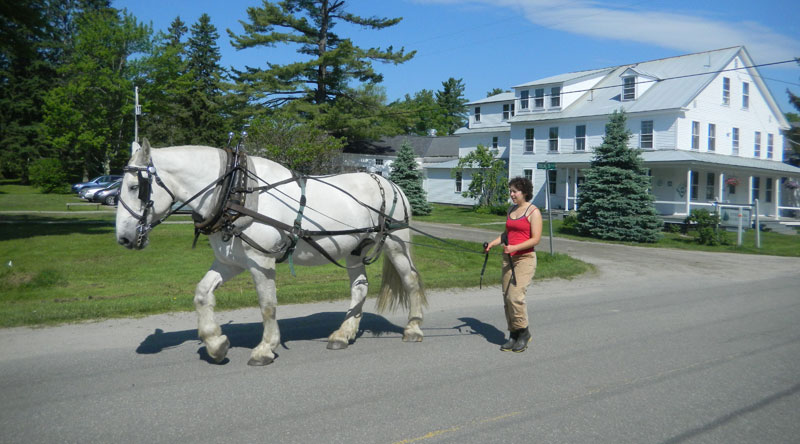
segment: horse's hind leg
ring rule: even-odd
[[[208,355],[217,363],[221,362],[226,356],[230,343],[227,337],[221,334],[221,330],[214,318],[215,297],[214,292],[221,284],[242,272],[243,268],[225,264],[215,260],[210,269],[196,287],[194,302],[198,316],[198,335],[204,342]]]
[[[403,292],[409,309],[408,323],[404,329],[402,341],[407,342],[421,342],[424,336],[420,326],[423,320],[423,305],[427,304],[424,291],[419,273],[413,263],[408,245],[409,230],[403,230],[396,235],[388,238],[385,245],[385,260],[389,260],[394,269],[384,267],[384,280],[394,281],[398,280],[402,288],[396,288],[394,292]],[[399,285],[392,282],[392,286]]]
[[[350,342],[355,339],[362,316],[362,310],[368,291],[368,281],[366,275],[366,268],[363,263],[361,256],[357,256],[349,255],[346,260],[351,289],[351,302],[343,322],[338,329],[329,336],[328,341],[327,348],[331,350],[337,350],[347,348]]]
[[[250,269],[255,285],[262,314],[263,324],[262,340],[252,351],[248,364],[252,366],[264,366],[274,362],[275,357],[274,350],[280,342],[280,334],[276,316],[277,300],[275,280],[276,274],[274,258],[261,256],[251,262]]]

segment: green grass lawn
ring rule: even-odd
[[[41,325],[116,317],[136,316],[174,311],[194,310],[192,300],[195,286],[210,266],[213,257],[206,238],[202,237],[196,249],[191,249],[193,230],[192,224],[163,224],[152,232],[150,246],[143,251],[130,251],[116,245],[113,226],[114,211],[100,212],[0,214],[0,326]],[[414,246],[414,257],[427,289],[469,287],[477,286],[483,259],[480,242],[451,241],[470,253],[422,236],[414,236],[413,243],[435,246]],[[332,265],[317,267],[297,267],[297,277],[292,277],[285,264],[279,264],[277,276],[278,300],[282,304],[343,299],[350,298],[346,272]],[[627,244],[653,247],[791,256],[800,256],[800,237],[762,232],[762,249],[756,250],[753,245],[754,231],[748,230],[742,248],[734,245],[711,247],[697,245],[691,236],[668,233],[656,244]],[[13,185],[0,185],[0,210],[35,208],[39,211],[65,211],[65,202],[75,199],[72,195],[41,195],[30,188]],[[460,224],[502,231],[504,217],[475,213],[469,208],[435,205],[433,214],[416,220]],[[570,278],[592,270],[592,266],[562,254],[540,254],[536,279]],[[242,274],[217,290],[218,308],[223,310],[257,305],[255,290],[249,275]],[[499,284],[500,258],[496,251],[489,262],[483,285]],[[371,295],[380,288],[381,260],[367,268],[371,278]],[[561,220],[553,220],[555,235],[585,241],[598,241],[559,232]],[[187,216],[173,216],[170,221],[188,220]],[[544,234],[548,233],[548,222],[545,218]],[[735,232],[728,236],[735,243]]]

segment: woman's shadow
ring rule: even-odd
[[[501,345],[505,342],[505,333],[494,326],[483,322],[477,319],[468,317],[463,317],[457,319],[464,324],[452,327],[460,332],[462,328],[467,327],[471,330],[470,334],[476,334],[485,338],[490,344]]]

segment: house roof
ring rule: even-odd
[[[581,71],[556,75],[514,86],[516,88],[538,85],[543,85],[557,83],[562,83],[580,79],[598,74],[606,74],[616,68],[613,67],[609,68],[605,68]]]
[[[514,92],[504,92],[499,94],[498,94],[482,99],[467,103],[467,105],[474,105],[486,103],[493,103],[498,102],[509,101],[510,102],[514,100]]]
[[[569,118],[583,118],[593,116],[605,116],[621,108],[628,113],[647,112],[686,108],[700,92],[723,71],[737,55],[742,57],[744,63],[776,115],[782,125],[786,125],[785,119],[753,64],[744,47],[734,47],[607,68],[608,74],[589,90],[576,92],[580,97],[560,112],[520,113],[510,119],[514,122],[535,121]],[[621,101],[621,84],[620,75],[630,69],[654,79],[653,84],[635,100]],[[567,79],[579,73],[572,73],[548,78],[520,86],[550,83]],[[596,73],[604,70],[583,71],[583,73]]]
[[[430,158],[428,157],[458,157],[459,140],[457,136],[443,136],[439,137],[433,136],[401,135],[399,136],[385,137],[377,141],[361,141],[350,144],[344,148],[343,152],[353,154],[378,155],[395,157],[405,142],[409,143],[416,157]]]
[[[699,164],[755,169],[767,171],[785,173],[796,176],[800,176],[800,168],[784,163],[771,160],[757,159],[703,152],[698,152],[679,150],[660,150],[656,151],[643,151],[641,155],[645,163],[674,164]],[[547,161],[562,165],[589,165],[594,157],[594,153],[588,152],[584,153],[574,153],[560,154]]]

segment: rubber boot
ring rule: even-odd
[[[509,339],[500,347],[501,352],[502,351],[511,351],[516,343],[519,332],[518,330],[517,330],[510,331]]]
[[[516,353],[524,352],[527,349],[528,345],[532,338],[528,328],[527,327],[518,331],[518,335],[516,341],[512,347],[512,351]]]

